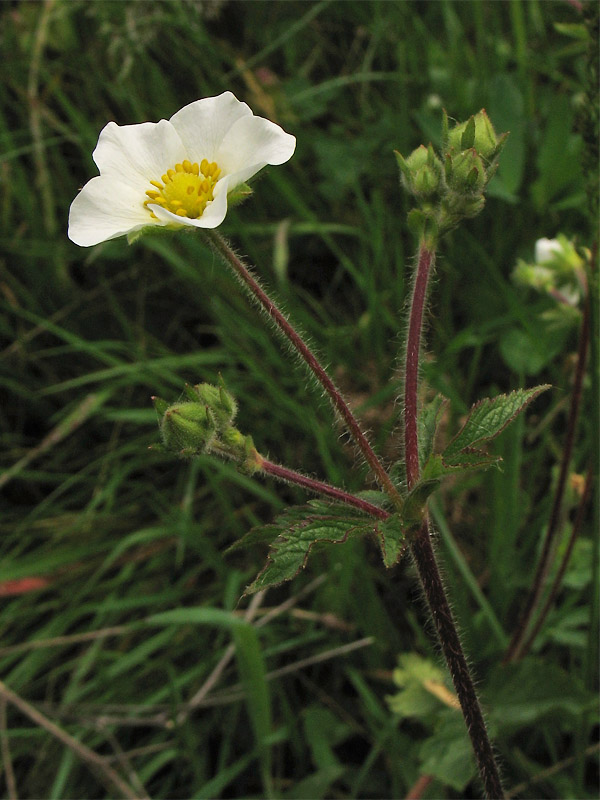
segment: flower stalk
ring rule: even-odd
[[[288,483],[297,485],[314,493],[329,497],[337,501],[354,507],[372,516],[382,520],[389,518],[390,513],[358,497],[336,487],[318,480],[303,475],[295,471],[272,462],[261,456],[259,470],[275,478]]]
[[[213,248],[231,269],[249,294],[266,313],[269,318],[289,342],[327,393],[336,411],[343,421],[377,480],[396,505],[401,506],[402,500],[397,490],[341,394],[313,352],[273,301],[262,288],[249,269],[238,257],[227,242],[217,231],[206,231],[206,238]]]

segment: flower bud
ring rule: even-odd
[[[447,150],[452,150],[459,152],[472,148],[487,161],[491,161],[499,152],[505,141],[507,134],[497,136],[486,111],[483,109],[466,122],[457,125],[448,132]]]
[[[413,195],[426,199],[431,198],[443,191],[443,174],[442,163],[431,146],[427,147],[421,145],[412,152],[405,160],[400,153],[395,151],[396,158],[401,174],[401,180],[405,189]]]
[[[535,242],[535,262],[538,264],[542,264],[553,261],[556,254],[561,252],[562,248],[560,242],[556,239],[541,238]]]
[[[556,239],[548,239],[544,238],[537,240],[535,247],[535,263],[529,263],[519,259],[513,273],[513,277],[517,282],[547,294],[557,302],[557,306],[564,319],[569,309],[576,310],[587,293],[587,283],[585,273],[585,258],[577,250],[573,241],[569,240],[566,236],[559,234]]]
[[[170,405],[164,410],[165,401],[155,398],[154,403],[157,410],[161,416],[159,426],[164,446],[167,450],[174,451],[189,455],[202,453],[208,451],[215,438],[216,428],[214,419],[207,406],[197,402],[186,402]]]
[[[449,187],[456,192],[461,194],[466,193],[478,194],[484,189],[487,179],[484,163],[473,147],[455,154],[447,154],[445,166],[446,180]]]
[[[574,243],[562,234],[558,234],[557,239],[549,239],[543,238],[536,241],[535,250],[535,263],[548,265],[560,273],[567,274],[580,271],[584,268],[584,260],[577,251]]]
[[[231,426],[237,412],[237,404],[234,398],[225,388],[223,384],[218,386],[207,383],[202,383],[192,387],[186,385],[185,390],[186,394],[192,401],[201,403],[209,408],[211,412],[218,430],[222,431]]]

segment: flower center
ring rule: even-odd
[[[156,188],[145,192],[148,197],[144,202],[144,206],[155,204],[179,216],[194,219],[201,217],[208,203],[213,200],[213,189],[219,177],[221,171],[215,162],[209,163],[207,159],[203,159],[201,163],[192,163],[188,160],[176,164],[173,169],[169,169],[161,178],[162,182],[150,180],[150,184]],[[156,215],[148,208],[149,212],[153,218],[157,219]]]

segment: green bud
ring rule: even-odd
[[[237,412],[237,404],[234,398],[225,388],[223,383],[217,386],[207,383],[202,383],[191,387],[186,383],[185,391],[187,396],[192,400],[196,402],[200,402],[209,408],[213,416],[218,430],[223,431],[227,429],[232,423]]]
[[[395,154],[401,174],[401,181],[406,191],[420,198],[429,199],[440,193],[444,188],[442,163],[435,153],[431,145],[427,147],[422,145],[417,148],[405,159],[395,150]]]
[[[180,452],[184,451],[188,455],[206,452],[214,441],[216,429],[214,418],[206,405],[196,402],[184,402],[169,406],[164,412],[160,421],[159,426],[164,446],[167,450]]]
[[[479,193],[485,188],[487,178],[484,164],[474,147],[446,157],[445,173],[448,186],[457,193]]]
[[[485,109],[483,109],[466,122],[457,125],[448,131],[448,140],[446,152],[453,150],[459,152],[467,149],[474,148],[478,154],[488,161],[492,160],[500,151],[508,134],[497,135]]]
[[[427,164],[430,158],[428,148],[423,145],[421,145],[413,151],[406,160],[406,164],[411,174],[420,169]]]

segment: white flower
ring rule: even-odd
[[[89,246],[133,232],[150,225],[214,228],[221,224],[227,212],[227,195],[267,165],[278,165],[290,160],[297,140],[277,125],[263,118],[255,116],[246,104],[238,101],[230,91],[217,96],[198,100],[179,110],[171,119],[125,126],[110,121],[101,132],[93,158],[101,173],[86,184],[72,203],[69,216],[68,237],[78,245]]]
[[[537,240],[535,246],[535,262],[538,264],[544,264],[553,261],[556,254],[561,253],[563,248],[560,242],[556,239],[540,238],[542,239]]]

